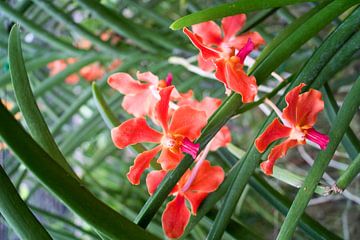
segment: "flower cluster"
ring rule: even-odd
[[[107,66],[105,66],[99,62],[96,62],[81,68],[78,74],[76,73],[70,75],[65,79],[65,83],[70,84],[74,84],[79,83],[80,77],[84,79],[89,82],[101,79],[107,71],[112,71],[119,67],[122,63],[120,59],[115,59]],[[75,58],[69,58],[65,59],[61,59],[48,63],[47,67],[49,70],[49,76],[54,76],[66,69],[69,64],[74,64],[78,60]],[[110,41],[113,45],[117,43],[121,39],[116,35],[114,35],[111,31],[107,31],[102,33],[100,37],[103,41]],[[87,50],[91,48],[93,44],[89,40],[85,39],[81,39],[74,44],[79,48]]]
[[[120,72],[109,76],[108,83],[111,87],[124,95],[122,106],[128,113],[135,116],[111,130],[112,140],[116,147],[123,149],[131,145],[142,143],[149,143],[151,148],[138,154],[126,177],[134,185],[140,184],[142,175],[147,171],[146,182],[149,194],[152,195],[168,172],[176,168],[183,158],[185,154],[189,154],[195,161],[194,167],[187,170],[169,194],[174,197],[167,205],[162,216],[162,223],[165,234],[170,238],[177,238],[182,235],[191,215],[196,215],[198,207],[208,194],[216,190],[224,179],[224,170],[218,166],[212,166],[206,158],[209,151],[215,151],[221,147],[226,147],[231,141],[231,135],[228,126],[223,126],[211,141],[200,152],[200,146],[196,141],[211,115],[219,108],[222,103],[220,99],[206,97],[199,101],[194,98],[192,90],[186,93],[180,93],[172,83],[173,77],[171,73],[162,79],[150,72],[137,72],[135,80],[130,74]],[[199,49],[198,61],[200,68],[206,71],[215,71],[215,77],[225,85],[226,93],[234,92],[241,95],[244,103],[253,102],[257,93],[256,77],[247,75],[244,70],[245,59],[253,49],[257,48],[265,42],[257,32],[250,32],[237,35],[246,21],[246,17],[243,13],[235,16],[223,18],[221,28],[212,21],[194,25],[191,31],[185,27],[183,30],[195,47]],[[305,93],[299,94],[304,85],[303,83],[289,92],[286,97],[287,106],[282,112],[273,104],[268,101],[280,118],[273,121],[255,143],[258,150],[263,153],[271,143],[282,138],[287,139],[272,149],[267,160],[260,165],[265,174],[272,174],[272,169],[276,159],[284,157],[288,149],[299,144],[304,144],[306,139],[318,143],[323,150],[329,141],[327,136],[317,132],[313,127],[318,113],[323,110],[323,103],[320,92],[313,89]],[[151,169],[151,164],[158,164],[161,170],[155,170]]]
[[[150,72],[141,73],[137,72],[137,81],[126,73],[117,73],[110,76],[108,82],[110,86],[125,95],[122,105],[124,109],[135,117],[113,128],[111,133],[114,144],[121,149],[137,143],[151,143],[156,144],[151,149],[138,154],[127,175],[129,181],[133,184],[139,184],[142,176],[146,169],[150,168],[150,163],[155,158],[162,170],[150,171],[146,178],[146,182],[150,195],[154,192],[158,185],[169,170],[173,170],[183,158],[185,154],[189,154],[196,161],[195,168],[187,171],[170,194],[176,196],[166,207],[162,219],[164,231],[168,237],[175,238],[181,236],[189,220],[191,214],[185,203],[187,199],[191,206],[192,213],[196,214],[197,208],[208,193],[215,191],[224,179],[224,173],[221,167],[211,165],[209,161],[205,160],[208,151],[212,151],[225,146],[231,142],[230,130],[225,126],[205,149],[198,155],[200,145],[193,142],[200,136],[202,130],[211,114],[220,106],[222,100],[209,97],[205,97],[202,101],[198,101],[193,98],[191,91],[186,93],[179,93],[172,84],[172,75],[168,74],[166,78],[161,80]],[[146,118],[147,116],[154,126],[152,128]],[[157,125],[159,130],[155,129]]]

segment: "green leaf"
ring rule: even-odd
[[[170,29],[176,30],[180,29],[184,27],[207,21],[234,15],[241,13],[248,13],[254,11],[285,6],[288,5],[306,2],[316,2],[316,0],[269,0],[265,1],[261,0],[254,0],[250,1],[246,0],[240,0],[233,3],[229,3],[220,5],[215,7],[206,9],[183,17],[177,20],[170,25]],[[318,3],[321,0],[317,0]]]
[[[52,158],[70,174],[74,177],[77,178],[77,177],[63,156],[51,134],[44,119],[43,118],[37,105],[30,86],[22,54],[21,45],[20,32],[19,25],[14,25],[9,36],[9,58],[10,72],[14,90],[18,105],[21,111],[29,129],[33,137]]]
[[[0,3],[0,11],[8,17],[17,22],[31,31],[37,36],[54,47],[67,52],[75,54],[79,54],[80,53],[84,51],[75,48],[70,44],[62,40],[55,37],[51,34],[47,32],[43,29],[27,19],[23,17],[24,16],[20,13],[11,8],[6,2],[2,1]]]
[[[342,106],[339,111],[329,134],[330,142],[325,150],[320,152],[317,156],[312,167],[309,172],[302,187],[298,192],[286,217],[278,235],[276,239],[291,239],[297,225],[298,221],[305,209],[312,196],[317,184],[321,179],[336,149],[347,129],[360,104],[360,99],[358,95],[360,91],[360,78],[357,80],[346,97]]]
[[[109,54],[112,54],[118,57],[124,56],[125,53],[118,48],[109,44],[109,42],[105,42],[100,39],[100,38],[89,31],[85,28],[78,24],[73,21],[70,16],[61,11],[61,10],[48,1],[34,0],[35,3],[45,11],[47,12],[56,19],[60,22],[61,22],[67,27],[77,33],[78,33],[90,41],[97,46],[102,50]]]
[[[134,41],[140,48],[149,52],[156,53],[156,48],[151,44],[142,38],[141,35],[137,34],[135,30],[128,25],[126,20],[123,16],[119,15],[112,10],[106,7],[97,1],[93,1],[79,0],[78,3],[82,6],[88,9],[96,16],[107,23],[110,27],[120,34]]]
[[[44,228],[28,208],[19,195],[6,173],[0,165],[0,182],[1,186],[0,191],[0,210],[1,214],[18,235],[21,239],[38,240],[47,239],[52,239]]]
[[[54,61],[54,60],[63,59],[67,57],[69,57],[65,54],[46,54],[48,55],[40,56],[39,58],[32,60],[25,64],[26,68],[28,71],[32,71],[44,66],[48,63]],[[5,85],[10,82],[10,73],[6,73],[1,76],[0,77],[0,87],[4,86]]]
[[[93,196],[84,186],[72,177],[59,165],[31,138],[21,126],[6,109],[3,104],[0,104],[0,117],[4,122],[0,126],[0,134],[3,139],[10,148],[35,176],[52,192],[73,211],[85,220],[89,224],[107,236],[113,239],[141,239],[145,240],[152,239],[157,239],[156,237],[142,229],[124,217],[116,212]]]

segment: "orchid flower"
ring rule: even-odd
[[[94,81],[99,79],[103,77],[105,73],[105,72],[104,68],[100,65],[101,64],[97,62],[92,64],[91,64],[82,68],[81,68],[79,73],[85,80],[90,81]]]
[[[53,76],[56,75],[66,69],[66,68],[68,64],[72,64],[76,62],[76,59],[74,58],[67,58],[69,59],[64,59],[56,60],[47,64],[48,70],[49,68],[49,76]],[[70,74],[65,80],[66,83],[69,84],[76,84],[80,79],[78,75],[76,74]]]
[[[220,99],[208,97],[204,97],[202,101],[198,101],[190,96],[189,97],[185,97],[178,101],[177,105],[182,106],[189,105],[196,109],[201,111],[205,111],[207,118],[211,118],[210,117],[217,109],[221,104],[222,102]],[[226,147],[231,141],[232,140],[230,131],[228,127],[227,126],[223,126],[218,132],[215,136],[211,142],[210,147],[210,151],[215,151],[219,148],[222,147]]]
[[[261,45],[265,43],[264,39],[256,32],[249,32],[236,36],[236,35],[243,27],[246,21],[246,14],[239,14],[232,16],[223,18],[221,24],[221,28],[213,21],[204,22],[192,26],[193,32],[202,39],[202,43],[207,46],[221,52],[226,52],[231,51],[231,48],[236,49],[242,49],[247,43],[248,39],[252,39],[256,48]],[[198,57],[198,61],[200,68],[206,71],[213,71],[215,68],[214,64],[206,59],[203,58],[201,54]]]
[[[246,15],[236,15],[236,16],[224,18],[222,22],[222,26],[224,31],[224,39],[221,38],[221,32],[215,23],[211,22],[195,27],[194,33],[186,28],[183,29],[184,33],[188,36],[191,41],[199,50],[202,58],[206,61],[210,61],[215,65],[216,69],[215,75],[217,79],[225,85],[226,93],[229,94],[233,91],[241,95],[243,103],[248,103],[253,101],[257,93],[257,88],[255,76],[248,76],[243,69],[246,56],[257,46],[263,43],[261,36],[256,33],[248,34],[244,36],[235,37],[235,35],[241,28],[245,21],[244,16]],[[210,30],[216,26],[218,30]],[[196,33],[197,31],[200,35]]]
[[[191,213],[196,216],[197,210],[201,203],[207,196],[210,193],[215,191],[222,182],[224,178],[224,172],[222,168],[218,166],[211,166],[210,161],[204,160],[198,169],[188,170],[181,178],[170,194],[175,196],[175,198],[167,204],[162,216],[162,223],[165,234],[170,238],[179,238],[183,233],[185,228],[188,223],[191,214],[186,205],[185,200],[189,202],[191,206]],[[147,175],[146,182],[150,196],[154,193],[156,189],[165,176],[167,172],[163,170],[153,171]]]
[[[282,112],[273,104],[270,103],[279,118],[275,118],[271,124],[267,128],[255,141],[255,145],[259,152],[264,152],[271,143],[277,140],[287,138],[283,142],[273,147],[266,161],[261,164],[261,168],[266,175],[271,175],[273,171],[273,167],[277,159],[284,157],[289,149],[301,144],[305,144],[307,139],[319,145],[322,150],[326,149],[329,139],[327,135],[318,132],[313,127],[316,122],[317,116],[324,108],[324,104],[321,92],[314,89],[311,89],[307,92],[300,94],[301,90],[306,84],[302,83],[287,93],[285,98],[287,105]]]
[[[155,107],[155,116],[163,129],[161,133],[149,127],[145,119],[141,117],[130,119],[126,121],[119,126],[112,129],[111,133],[114,144],[121,149],[131,145],[143,142],[158,143],[152,150],[145,151],[137,156],[132,167],[127,175],[130,182],[134,184],[139,184],[141,175],[145,169],[149,167],[150,162],[161,150],[161,153],[157,161],[164,170],[171,170],[175,168],[184,156],[183,152],[190,154],[195,159],[199,150],[200,145],[192,142],[199,137],[202,129],[207,123],[205,112],[197,110],[189,106],[182,106],[176,109],[171,117],[170,122],[168,115],[170,99],[174,86],[162,88],[159,93],[161,97]]]
[[[125,73],[116,73],[110,76],[108,80],[108,84],[113,88],[117,90],[122,94],[126,95],[123,100],[122,106],[128,113],[133,115],[136,117],[140,117],[149,116],[153,119],[154,112],[154,108],[159,99],[159,91],[164,88],[170,86],[172,82],[172,76],[170,73],[165,80],[159,80],[159,78],[150,72],[145,72],[143,73],[137,72],[137,79],[139,80],[134,80],[129,74]],[[171,94],[171,98],[180,98],[180,95],[175,88]]]

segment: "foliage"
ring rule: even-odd
[[[0,17],[2,21],[0,32],[0,88],[1,181],[0,200],[1,224],[7,230],[0,233],[1,239],[165,239],[169,237],[187,239],[355,239],[360,236],[356,229],[360,200],[357,176],[360,170],[359,86],[360,0],[304,0],[200,1],[115,0],[99,1],[65,0],[57,1],[21,0],[0,2]],[[320,115],[310,125],[293,121],[289,113],[292,104],[303,111],[305,118]],[[292,150],[275,153],[287,137],[293,141]],[[202,32],[221,32],[216,42],[208,43]],[[299,88],[296,99],[313,94],[303,105],[289,98]],[[133,141],[134,134],[143,135],[149,132],[148,141]],[[322,139],[325,145],[305,144],[306,138],[316,143]],[[175,128],[167,124],[169,118],[179,122]],[[221,132],[223,138],[217,146],[212,145]],[[223,27],[218,29],[215,24],[201,25],[212,20]],[[319,130],[312,139],[308,138],[315,128]],[[228,24],[229,19],[236,20],[239,26]],[[156,162],[158,152],[167,155]],[[281,137],[267,140],[276,133]],[[241,45],[232,45],[236,38]],[[146,75],[149,70],[156,75]]]

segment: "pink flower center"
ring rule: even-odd
[[[319,145],[321,149],[321,150],[325,150],[327,146],[330,141],[329,137],[325,134],[323,134],[317,131],[313,128],[311,128],[307,130],[305,138]]]

